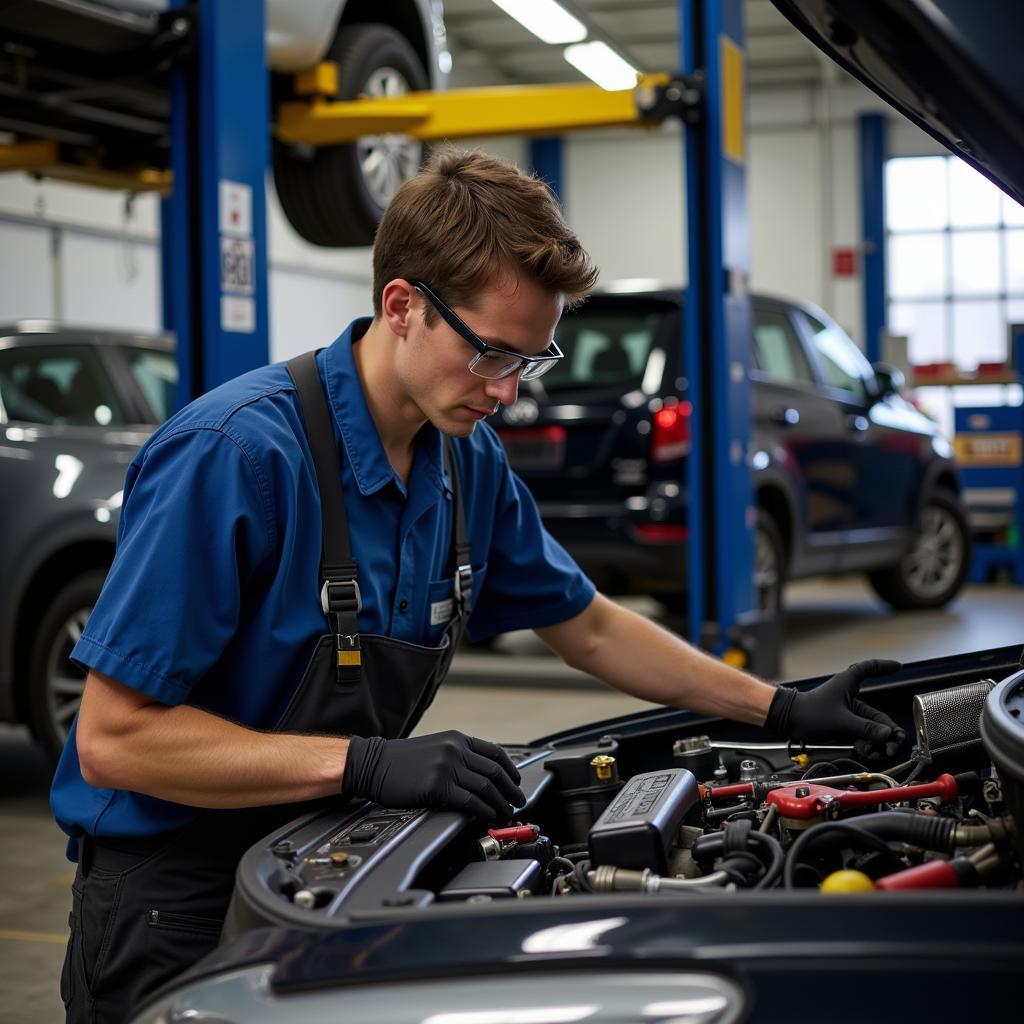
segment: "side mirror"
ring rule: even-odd
[[[905,375],[899,368],[883,362],[873,363],[873,368],[875,375],[878,399],[883,399],[888,396],[900,394],[906,385]]]

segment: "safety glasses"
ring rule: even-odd
[[[450,327],[474,348],[477,352],[468,365],[470,372],[487,379],[500,379],[521,371],[521,380],[530,380],[538,378],[552,368],[556,362],[563,358],[563,354],[554,342],[539,356],[526,356],[489,345],[481,339],[468,325],[423,282],[410,279],[410,284],[424,296]]]

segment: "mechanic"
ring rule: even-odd
[[[477,638],[530,627],[566,662],[637,698],[769,727],[785,736],[892,748],[900,738],[894,722],[856,699],[860,679],[896,669],[895,662],[861,663],[809,692],[777,689],[726,665],[602,596],[544,529],[531,496],[510,470],[496,433],[479,423],[562,357],[552,339],[564,306],[581,300],[596,281],[596,270],[544,184],[489,156],[448,150],[398,192],[381,222],[374,246],[373,318],[357,319],[328,349],[248,373],[203,396],[167,421],[141,449],[127,471],[116,558],[73,658],[89,671],[83,700],[54,779],[51,804],[76,862],[71,934],[60,986],[69,1021],[121,1022],[139,1000],[217,946],[238,859],[247,847],[326,797],[365,798],[390,807],[447,807],[490,821],[506,821],[525,800],[516,768],[500,746],[453,731],[408,738],[443,679],[464,628]]]

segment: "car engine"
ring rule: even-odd
[[[453,812],[385,809],[370,804],[325,806],[291,823],[243,857],[225,936],[266,924],[322,928],[385,916],[391,909],[532,899],[593,899],[618,892],[659,897],[787,890],[845,893],[979,888],[1024,892],[1024,671],[999,682],[976,677],[934,690],[921,685],[893,688],[878,698],[909,733],[899,764],[860,763],[845,749],[728,737],[747,728],[716,720],[692,721],[658,713],[630,728],[598,734],[590,741],[507,748],[520,769],[528,801],[512,823],[491,827]]]

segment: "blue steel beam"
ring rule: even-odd
[[[179,405],[229,379],[267,362],[269,356],[265,176],[268,159],[269,109],[268,80],[264,52],[264,0],[202,0],[195,11],[197,52],[190,66],[175,72],[172,84],[171,163],[174,179],[172,196],[163,202],[161,215],[164,324],[178,335],[177,356],[180,372]]]
[[[886,118],[880,114],[860,115],[859,124],[862,216],[865,353],[870,362],[881,359],[881,335],[886,322],[886,262],[885,241],[884,174],[886,155]]]
[[[719,653],[731,646],[734,630],[753,609],[753,534],[755,515],[748,455],[752,428],[750,387],[747,374],[751,358],[752,315],[747,285],[750,269],[749,215],[746,194],[745,138],[744,37],[742,0],[680,0],[680,45],[683,73],[705,73],[705,113],[698,126],[685,129],[688,284],[684,322],[683,361],[688,397],[693,406],[691,452],[686,463],[689,539],[688,577],[689,635],[695,642],[707,637]]]
[[[565,203],[563,176],[563,155],[564,149],[562,137],[557,136],[530,139],[530,164],[535,174],[549,185],[563,207]]]

